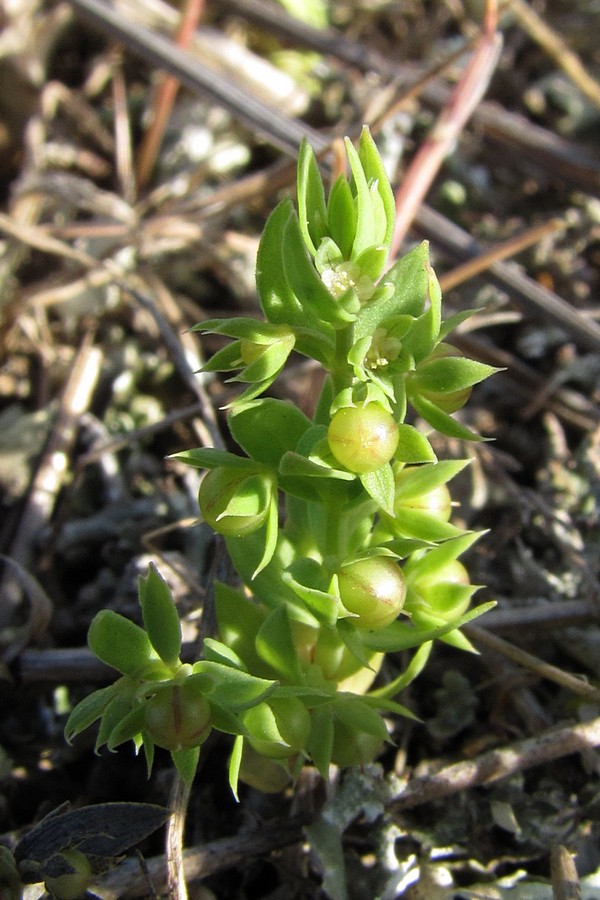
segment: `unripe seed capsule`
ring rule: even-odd
[[[338,575],[339,588],[341,601],[347,610],[359,616],[352,620],[358,627],[371,629],[384,627],[396,619],[403,607],[406,595],[406,585],[404,575],[394,559],[387,557],[374,557],[357,561],[342,568]]]
[[[269,511],[269,497],[273,486],[267,475],[223,467],[218,467],[208,472],[201,482],[199,493],[199,505],[204,520],[217,532],[228,537],[241,537],[258,530],[266,521]],[[235,514],[231,512],[231,501],[236,498]]]
[[[392,415],[378,403],[372,402],[362,407],[345,407],[335,412],[328,429],[328,440],[331,451],[337,460],[350,471],[359,474],[375,471],[390,461],[397,449],[399,438],[398,426]]]
[[[422,396],[434,403],[440,409],[448,414],[452,414],[462,408],[468,400],[472,391],[472,387],[468,387],[453,391],[434,391],[420,387],[419,392]],[[428,363],[436,361],[440,359],[452,357],[463,357],[462,352],[452,345],[441,342],[437,345],[429,356],[418,369],[420,373],[426,372]]]
[[[209,702],[191,684],[182,684],[173,684],[158,691],[146,704],[145,711],[144,727],[151,739],[159,746],[171,751],[199,747],[211,733],[212,715]]]
[[[276,759],[285,759],[301,751],[310,735],[311,721],[310,714],[299,698],[290,697],[285,699],[273,698],[249,709],[243,719],[245,727],[249,730],[248,742],[258,752],[267,758]],[[272,737],[275,733],[279,734],[284,743]]]

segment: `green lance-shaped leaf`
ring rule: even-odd
[[[289,337],[293,333],[284,325],[276,325],[251,317],[243,317],[218,318],[205,320],[192,327],[191,331],[199,331],[203,333],[211,333],[224,335],[253,343],[261,343],[268,344]]]
[[[432,351],[439,339],[441,324],[441,304],[442,298],[440,286],[434,271],[427,260],[425,266],[427,281],[427,296],[429,300],[429,307],[416,320],[413,326],[404,337],[404,344],[406,348],[412,355],[417,363],[423,359]]]
[[[416,318],[423,313],[427,294],[428,278],[426,266],[429,254],[429,244],[425,241],[397,261],[381,280],[394,286],[391,295],[384,294],[380,299],[364,305],[359,312],[354,327],[354,336],[355,340],[368,336],[372,336],[380,325],[387,320],[397,316],[404,315]]]
[[[228,422],[233,437],[246,453],[256,461],[270,466],[277,467],[286,451],[294,451],[300,439],[311,426],[311,422],[300,409],[287,402],[271,398],[267,398],[246,404],[230,415]]]
[[[389,738],[385,724],[379,713],[368,704],[356,697],[340,697],[333,705],[334,711],[334,738],[332,752],[332,761],[341,766],[365,765],[371,762],[380,754]]]
[[[447,564],[455,560],[475,543],[486,532],[467,532],[433,549],[414,556],[408,560],[404,568],[407,580],[433,575]]]
[[[396,211],[394,197],[390,182],[374,140],[367,126],[362,129],[358,150],[358,155],[367,181],[370,185],[375,187],[381,200],[382,211],[379,215],[378,228],[382,231],[378,235],[376,243],[380,243],[389,248],[393,235]]]
[[[173,667],[179,665],[179,657],[181,650],[181,626],[178,613],[169,586],[151,563],[146,576],[140,578],[138,584],[139,599],[141,604],[144,626],[152,645],[165,664]]]
[[[323,185],[315,155],[309,143],[304,139],[300,145],[297,168],[297,191],[299,222],[304,241],[311,254],[314,256],[323,238],[327,236],[327,210]]]
[[[193,782],[197,770],[200,754],[201,747],[194,747],[184,749],[171,751],[171,757],[181,778],[184,783],[189,784]]]
[[[284,246],[286,226],[292,215],[296,218],[297,239],[301,253],[306,252],[291,200],[285,199],[276,207],[267,220],[260,242],[257,257],[256,282],[260,304],[266,319],[272,323],[315,330],[315,309],[305,302],[305,298],[297,296],[288,280],[285,267]],[[319,324],[319,328],[332,339],[333,331],[325,322]]]
[[[255,472],[257,467],[254,460],[225,451],[213,448],[197,448],[172,454],[169,458],[178,460],[193,467],[203,469],[211,469],[219,467],[226,467],[243,471],[251,472]]]
[[[142,733],[144,725],[144,704],[138,704],[116,723],[110,732],[106,739],[107,748],[111,751],[122,744],[130,740],[133,740]]]
[[[342,694],[332,704],[335,718],[353,729],[371,734],[383,741],[388,740],[389,736],[384,722],[371,705],[356,696]]]
[[[119,724],[124,719],[128,716],[132,709],[133,703],[131,690],[127,691],[123,690],[116,694],[106,707],[101,719],[95,745],[95,750],[98,751],[100,747],[107,743],[112,732]]]
[[[438,627],[424,630],[416,629],[411,623],[397,620],[380,630],[365,632],[363,636],[363,644],[370,649],[385,653],[397,652],[421,646],[423,643],[443,638],[451,632],[472,621],[495,607],[496,603],[492,600],[469,610],[454,622],[446,623]]]
[[[75,736],[90,726],[101,717],[118,690],[118,681],[109,686],[95,691],[79,702],[70,713],[64,729],[65,739],[70,743]]]
[[[234,341],[214,353],[208,361],[201,368],[201,372],[229,372],[240,368],[243,364],[239,341]]]
[[[427,465],[413,466],[401,470],[396,481],[396,501],[406,501],[421,496],[448,482],[467,466],[472,460],[465,459],[461,460],[444,460]]]
[[[434,463],[438,460],[428,439],[413,426],[405,423],[398,424],[399,437],[398,446],[394,456],[396,460],[406,463]]]
[[[257,342],[251,346],[247,346],[242,342],[242,359],[246,358],[249,362],[238,375],[228,379],[228,383],[239,382],[246,383],[267,382],[267,386],[272,382],[284,366],[294,346],[294,336],[288,336],[270,344]]]
[[[332,757],[334,733],[333,714],[331,703],[321,707],[315,708],[312,713],[313,724],[306,748],[315,766],[324,779],[329,779],[329,769]]]
[[[287,611],[284,605],[275,609],[267,618],[261,627],[256,638],[256,646],[259,656],[286,679],[295,682],[301,683],[303,679],[302,673]]]
[[[240,735],[235,739],[229,763],[228,773],[229,785],[235,799],[239,801],[238,791],[239,777],[242,759],[244,744],[243,736]]]
[[[447,521],[441,519],[436,515],[422,510],[409,507],[397,506],[392,520],[386,520],[392,532],[398,536],[412,538],[432,544],[452,538],[464,533],[464,529],[461,529]]]
[[[377,239],[377,224],[375,218],[373,205],[368,183],[358,154],[350,140],[346,137],[345,141],[347,154],[353,178],[353,190],[357,211],[356,230],[352,249],[351,258],[354,259],[370,246],[380,243]]]
[[[189,677],[188,681],[192,683],[200,676],[209,678],[209,686],[202,687],[209,702],[214,702],[227,709],[237,711],[248,709],[266,699],[273,691],[277,685],[277,681],[257,677],[233,667],[220,663],[203,660],[194,665],[194,674]]]
[[[403,690],[422,673],[429,658],[433,647],[433,642],[429,641],[424,643],[418,648],[405,671],[391,681],[379,688],[374,689],[369,692],[369,698],[381,699],[388,698],[392,698]]]
[[[343,260],[350,260],[356,231],[357,211],[353,195],[347,180],[344,175],[340,174],[331,188],[328,201],[328,229],[334,243],[339,249]]]
[[[282,245],[283,265],[286,279],[291,290],[306,310],[314,317],[332,326],[336,330],[345,327],[355,320],[360,304],[356,295],[350,292],[340,297],[334,297],[327,288],[319,275],[303,242],[297,216],[293,208],[284,226]]]
[[[391,515],[394,513],[394,499],[395,493],[394,478],[391,466],[387,464],[373,471],[361,474],[360,479],[365,490],[383,511]]]
[[[144,630],[131,621],[111,610],[106,609],[100,611],[93,619],[88,632],[88,644],[90,648],[99,659],[126,675],[134,674],[156,656],[148,636]]]
[[[449,414],[440,409],[437,405],[424,397],[416,394],[410,396],[410,401],[417,413],[435,429],[439,432],[448,436],[463,440],[478,442],[485,440],[480,435],[458,422]]]
[[[319,621],[331,626],[336,623],[340,607],[339,598],[330,590],[331,580],[324,571],[323,566],[315,560],[308,558],[298,558],[292,564],[282,575],[283,580],[306,605]]]
[[[482,381],[499,370],[492,366],[470,359],[459,356],[442,356],[423,363],[417,370],[414,386],[414,390],[428,394],[439,394],[452,393],[465,390]]]

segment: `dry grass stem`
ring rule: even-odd
[[[586,681],[542,660],[538,657],[523,650],[496,635],[491,634],[485,629],[478,626],[470,625],[465,627],[465,632],[473,641],[501,654],[508,659],[529,670],[537,676],[551,681],[580,697],[592,702],[600,700],[600,690]]]

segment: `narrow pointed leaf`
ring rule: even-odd
[[[152,563],[145,578],[140,578],[138,586],[140,603],[142,608],[142,614],[145,628],[152,645],[162,660],[169,666],[174,666],[178,663],[181,650],[181,626],[178,613],[169,588],[166,582],[158,572]]]
[[[313,150],[307,141],[303,139],[299,151],[297,169],[297,191],[299,218],[299,223],[305,243],[313,256],[327,233],[327,212],[323,184]]]
[[[111,610],[107,609],[100,611],[93,619],[88,632],[88,644],[93,653],[101,660],[124,674],[132,674],[139,670],[155,656],[151,643],[145,631],[130,620]]]
[[[365,490],[381,509],[391,515],[394,515],[394,495],[395,489],[393,472],[390,465],[386,464],[372,472],[365,473],[360,475],[361,482]]]

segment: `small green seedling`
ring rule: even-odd
[[[196,328],[232,339],[204,366],[206,372],[225,372],[242,387],[227,417],[234,450],[190,449],[175,458],[205,471],[198,496],[202,518],[223,537],[243,587],[216,583],[217,639],[206,639],[200,660],[182,664],[179,617],[167,586],[152,565],[139,587],[143,629],[113,612],[101,611],[90,625],[89,644],[95,654],[122,674],[113,684],[93,694],[75,708],[65,728],[69,739],[99,719],[97,745],[114,749],[128,739],[144,751],[150,768],[156,745],[168,750],[185,781],[193,779],[201,747],[213,728],[234,736],[229,779],[235,792],[239,778],[264,790],[281,790],[309,762],[327,778],[330,765],[353,766],[372,761],[390,739],[383,715],[412,715],[395,697],[423,668],[436,638],[464,650],[473,649],[460,628],[494,604],[470,608],[476,588],[459,558],[480,537],[453,524],[449,484],[469,460],[438,460],[429,437],[435,431],[466,442],[482,439],[455,417],[476,385],[494,372],[493,367],[463,357],[447,338],[466,313],[443,319],[440,288],[423,242],[386,270],[394,223],[394,198],[374,142],[365,128],[356,147],[346,140],[349,175],[340,174],[327,193],[312,148],[304,142],[298,160],[297,211],[287,198],[268,217],[258,251],[256,280],[263,321],[243,316],[205,321]],[[311,418],[288,401],[263,396],[282,370],[292,350],[320,364],[326,373],[321,394]],[[406,670],[383,687],[373,687],[386,653],[411,649],[415,652]]]

